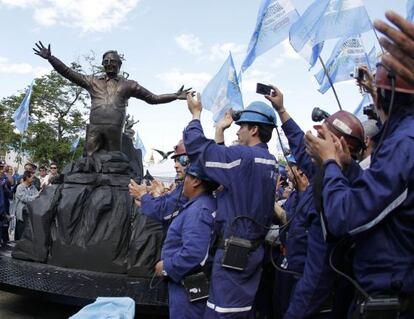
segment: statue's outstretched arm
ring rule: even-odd
[[[185,90],[183,85],[176,93],[166,94],[157,95],[148,90],[137,83],[131,80],[132,84],[132,89],[131,96],[135,97],[144,101],[150,104],[159,104],[168,103],[179,99],[181,100],[186,99],[186,95],[190,92],[191,88]]]
[[[35,43],[36,48],[33,48],[35,54],[49,61],[49,62],[57,72],[67,79],[71,81],[84,88],[88,88],[89,84],[88,78],[87,76],[75,71],[66,65],[61,61],[57,58],[51,54],[51,49],[50,44],[46,48],[40,40],[39,43]]]

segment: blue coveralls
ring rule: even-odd
[[[11,186],[7,176],[5,174],[1,174],[0,177],[0,242],[3,241],[5,242],[8,241],[8,223],[6,220],[6,214],[9,214],[10,201],[11,193]]]
[[[192,120],[184,131],[184,143],[191,162],[201,161],[207,175],[225,188],[219,194],[217,200],[218,207],[216,221],[217,230],[222,239],[227,239],[232,235],[253,241],[263,240],[267,230],[246,219],[239,219],[232,234],[230,228],[235,216],[248,216],[264,226],[269,226],[272,220],[276,183],[276,160],[269,152],[266,144],[262,143],[251,147],[242,145],[227,147],[220,145],[205,137],[199,120]],[[250,253],[248,263],[244,271],[233,270],[221,267],[221,261],[223,254],[223,248],[218,248],[214,257],[209,297],[204,318],[250,318],[254,315],[251,310],[259,283],[261,274],[261,265],[264,253],[263,245],[259,245],[259,247]]]
[[[284,317],[285,319],[298,318],[304,318],[319,313],[320,309],[330,296],[334,288],[335,282],[335,274],[329,266],[329,256],[334,245],[325,243],[319,214],[315,209],[312,186],[308,186],[303,193],[298,194],[297,204],[291,204],[286,208],[288,221],[293,217],[288,230],[287,251],[288,269],[302,274],[299,278],[291,295],[289,307]],[[304,142],[304,133],[292,118],[281,126],[289,142],[290,148],[297,162],[299,167],[311,181],[313,180],[317,169],[306,152]]]
[[[168,283],[169,297],[169,308],[170,318],[174,318],[193,319],[202,318],[205,310],[206,300],[197,301],[190,303],[188,297],[184,288],[181,284],[181,280],[190,273],[195,272],[206,263],[212,238],[214,219],[216,207],[216,201],[212,195],[202,194],[184,204],[178,215],[173,220],[168,230],[161,254],[161,258],[164,263],[164,269],[170,279]]]
[[[165,225],[172,221],[170,220],[178,215],[178,213],[183,206],[188,200],[182,193],[183,184],[181,181],[173,191],[165,195],[154,197],[147,193],[141,197],[141,210],[142,214],[162,222],[166,231]]]
[[[395,110],[389,119],[389,129],[378,152],[372,155],[370,168],[366,170],[359,170],[358,174],[352,173],[352,180],[344,175],[339,166],[333,161],[326,161],[325,166],[323,197],[324,212],[328,230],[335,236],[352,235],[355,241],[355,252],[353,266],[356,279],[363,289],[373,296],[377,295],[414,294],[414,136],[414,118],[412,106]],[[400,318],[414,318],[414,309],[403,314]],[[358,165],[353,165],[354,169],[358,169]]]

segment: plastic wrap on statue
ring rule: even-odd
[[[132,224],[132,234],[131,232],[128,260],[128,272],[129,276],[146,277],[153,275],[155,265],[161,258],[161,250],[157,247],[161,247],[163,242],[164,236],[162,224],[158,221],[150,218],[137,212],[134,220]]]
[[[25,217],[25,228],[22,239],[16,245],[13,252],[13,258],[43,262],[62,267],[117,273],[127,273],[132,276],[150,277],[159,256],[163,238],[162,224],[142,216],[135,209],[128,188],[129,180],[133,178],[139,181],[142,177],[142,160],[137,153],[138,164],[130,166],[131,159],[121,152],[98,151],[89,157],[82,157],[67,166],[63,172],[63,183],[47,187],[40,197],[28,205]],[[124,143],[127,148],[133,144]],[[133,154],[131,148],[128,154]],[[138,173],[135,168],[141,169]]]

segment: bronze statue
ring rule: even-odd
[[[121,59],[117,51],[108,51],[103,54],[102,64],[106,74],[98,75],[84,75],[73,70],[67,66],[57,58],[51,54],[50,43],[47,48],[39,41],[33,49],[36,55],[48,60],[57,72],[72,82],[86,89],[90,95],[91,101],[90,123],[87,131],[86,142],[86,151],[89,156],[101,149],[109,151],[121,151],[122,132],[126,114],[126,110],[129,98],[134,97],[142,100],[150,104],[155,104],[168,103],[178,99],[185,100],[188,92],[192,89],[184,89],[183,85],[176,93],[168,94],[156,95],[140,85],[135,81],[130,80],[118,75],[122,63]]]

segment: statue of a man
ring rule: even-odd
[[[102,63],[106,74],[99,75],[85,75],[77,72],[67,66],[57,58],[51,54],[50,43],[47,48],[39,41],[33,49],[36,55],[48,60],[57,72],[72,82],[86,89],[90,95],[91,101],[90,123],[87,131],[86,142],[86,151],[89,156],[101,149],[109,151],[121,151],[121,146],[122,134],[129,97],[134,97],[145,101],[150,104],[155,104],[168,103],[178,99],[182,100],[186,99],[187,93],[191,90],[181,87],[176,93],[168,94],[156,95],[140,85],[135,81],[129,80],[119,75],[120,68],[122,64],[121,58],[117,52],[112,50],[104,53]]]

